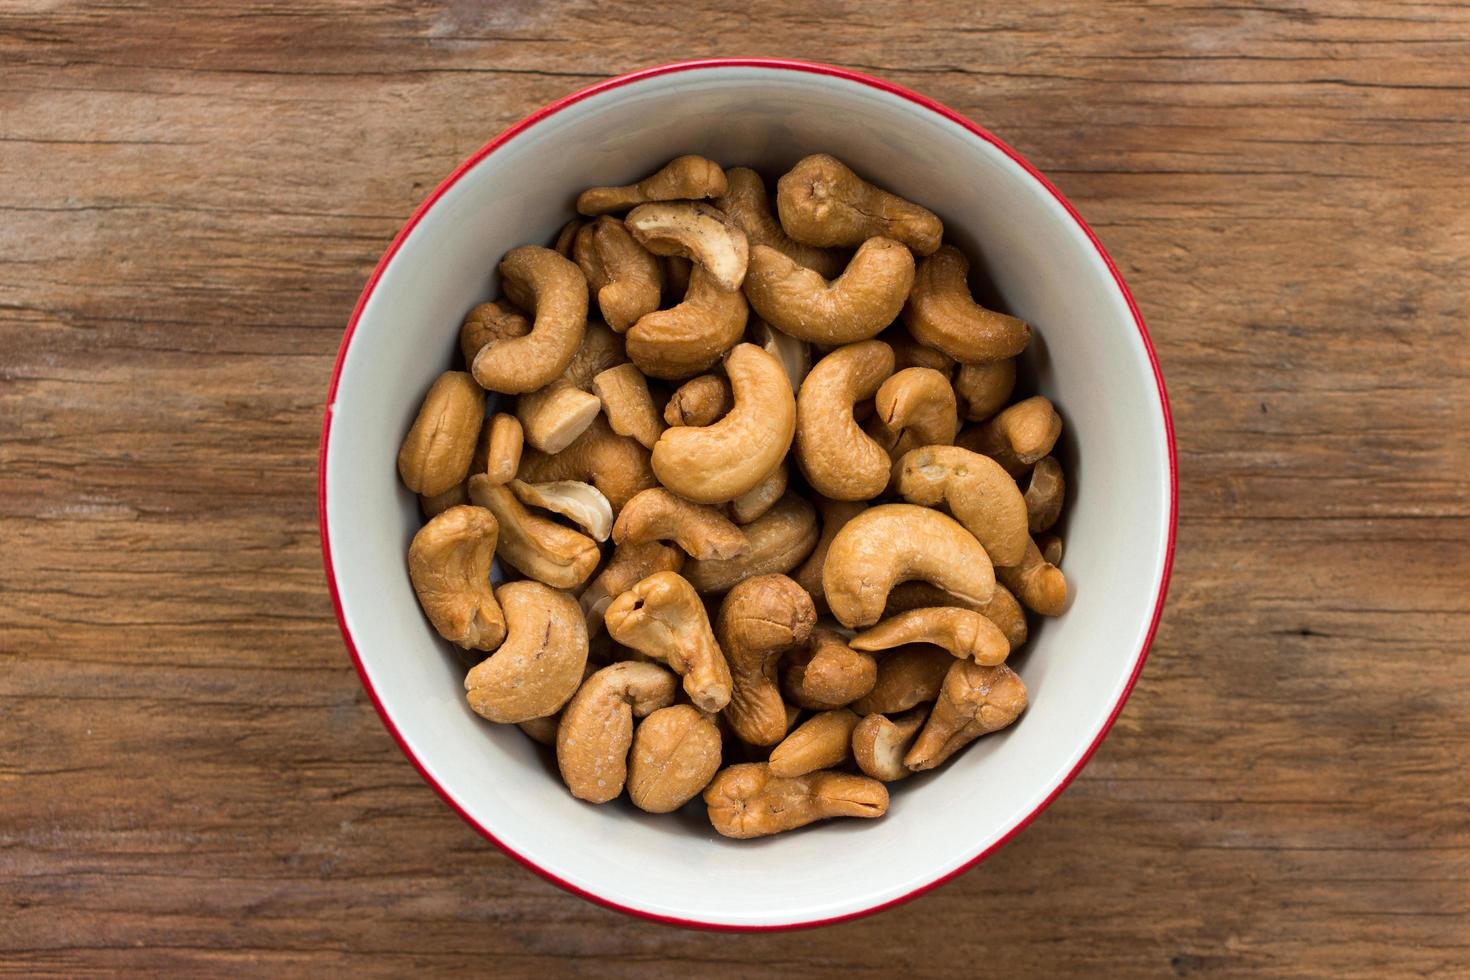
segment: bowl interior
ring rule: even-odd
[[[859,81],[776,68],[722,66],[644,78],[568,104],[517,133],[464,172],[421,217],[370,292],[343,360],[324,465],[327,534],[342,615],[368,681],[408,750],[464,813],[513,851],[562,881],[617,905],[660,916],[724,925],[781,925],[847,915],[893,901],[959,868],[1004,838],[1049,799],[1104,731],[1142,655],[1162,584],[1171,508],[1167,439],[1161,398],[1142,337],[1114,277],[1080,226],[1045,188],[998,147],[931,109]],[[1064,417],[1068,489],[1064,564],[1076,598],[1066,616],[1043,623],[1017,663],[1032,703],[1015,727],[977,742],[942,770],[895,785],[889,815],[878,821],[837,821],[761,841],[728,841],[714,834],[697,808],[671,818],[645,815],[622,803],[595,808],[572,799],[538,749],[516,729],[483,723],[464,703],[461,661],[433,633],[418,609],[405,569],[406,546],[420,522],[415,500],[396,479],[395,454],[429,382],[450,363],[464,311],[496,294],[495,264],[514,245],[550,241],[584,186],[635,180],[679,153],[702,153],[728,166],[748,165],[773,179],[806,153],[833,152],[861,174],[940,213],[950,239],[970,254],[990,296],[1038,330],[1026,367],[1033,388],[1052,397]]]

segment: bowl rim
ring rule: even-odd
[[[355,304],[338,349],[324,405],[318,460],[317,507],[324,573],[339,628],[359,678],[385,728],[426,783],[469,825],[519,864],[569,892],[601,906],[647,920],[685,927],[732,932],[773,932],[810,928],[862,918],[910,901],[972,869],[1011,840],[1051,804],[1087,764],[1112,727],[1138,679],[1159,624],[1171,576],[1177,534],[1178,482],[1175,434],[1166,387],[1153,343],[1131,292],[1100,240],[1065,196],[1027,160],[992,133],[946,105],[896,83],[836,65],[784,58],[737,57],[686,60],[653,66],[595,82],[539,108],[494,136],[456,167],[413,211],[378,261]],[[345,617],[332,561],[327,508],[327,458],[334,406],[345,357],[366,304],[402,244],[433,205],[473,167],[513,137],[566,108],[598,94],[657,76],[705,70],[745,67],[823,75],[867,86],[903,99],[960,126],[995,147],[1041,185],[1074,221],[1100,256],[1127,305],[1148,358],[1155,379],[1167,445],[1169,518],[1162,570],[1151,619],[1130,674],[1103,725],[1077,762],[1036,806],[990,846],[963,864],[893,899],[831,917],[779,924],[736,924],[668,916],[622,904],[568,882],[507,845],[465,809],[415,756],[369,679]]]

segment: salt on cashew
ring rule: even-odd
[[[924,707],[917,707],[891,718],[882,714],[870,714],[863,718],[852,732],[852,754],[860,770],[866,775],[884,782],[898,781],[910,775],[911,771],[903,763],[903,759],[926,720],[930,710]]]
[[[1015,357],[983,363],[961,365],[954,378],[953,385],[963,417],[970,421],[982,421],[989,418],[1004,408],[1011,396],[1016,383],[1017,370]]]
[[[973,299],[967,281],[970,261],[956,247],[945,246],[919,263],[908,302],[903,309],[903,319],[910,332],[920,343],[939,349],[962,363],[979,363],[1012,358],[1021,353],[1029,343],[1031,330],[1026,321],[982,307]]]
[[[780,362],[790,382],[793,393],[797,392],[811,366],[811,350],[810,345],[775,328],[759,318],[754,318],[750,324],[750,333],[754,342]]]
[[[648,376],[668,380],[690,377],[713,366],[724,353],[739,342],[748,323],[748,304],[742,292],[722,290],[704,266],[695,265],[692,270],[687,288],[678,304],[668,309],[661,309],[641,317],[626,333],[627,356]]]
[[[962,433],[955,444],[995,459],[1013,478],[1023,477],[1033,464],[1051,452],[1061,434],[1063,423],[1051,402],[1043,396],[1033,396],[1008,407],[989,420]]]
[[[914,255],[903,245],[888,238],[876,237],[863,242],[841,275],[831,281],[769,246],[757,245],[751,248],[743,290],[753,310],[771,325],[796,339],[829,345],[850,343],[873,338],[896,319],[903,307],[915,279]]]
[[[628,590],[640,580],[660,571],[680,572],[687,556],[682,549],[656,541],[639,544],[626,544],[616,546],[607,564],[582,592],[578,600],[587,620],[589,632],[596,636],[602,628],[605,611],[615,597]]]
[[[882,783],[865,777],[830,771],[822,771],[786,778],[774,776],[766,763],[747,763],[727,767],[718,774],[702,794],[712,826],[723,836],[742,839],[764,836],[803,826],[819,820],[843,816],[873,819],[887,811],[888,795]]]
[[[725,505],[730,517],[737,524],[749,524],[760,518],[779,502],[786,492],[789,481],[789,473],[785,463],[780,463],[753,488]]]
[[[831,543],[842,526],[866,508],[866,503],[859,501],[835,501],[818,495],[815,502],[821,517],[821,528],[818,540],[811,553],[793,574],[794,579],[811,594],[819,610],[825,610],[826,603],[822,580],[823,569]]]
[[[878,662],[877,679],[871,691],[850,705],[851,709],[860,715],[898,713],[936,699],[950,668],[957,662],[948,652],[924,643],[903,647],[884,655]]]
[[[614,432],[634,439],[650,451],[665,427],[649,390],[646,378],[635,364],[625,363],[602,371],[591,380],[592,389],[598,398],[603,412]]]
[[[617,642],[665,663],[683,678],[683,688],[695,705],[704,711],[718,712],[730,702],[732,689],[731,670],[711,628],[703,603],[691,585],[678,573],[663,570],[645,578],[615,598],[605,611],[604,622],[609,635]]]
[[[947,505],[954,517],[981,543],[995,565],[1014,564],[1021,559],[1029,539],[1027,505],[1016,483],[997,462],[990,458],[955,446],[930,445],[907,452],[894,467],[894,488],[910,503],[928,506]]]
[[[749,544],[747,551],[730,559],[692,559],[683,572],[700,593],[721,593],[749,576],[787,573],[793,570],[810,554],[818,535],[815,511],[803,497],[788,493],[761,517],[741,528]]]
[[[976,603],[962,600],[926,582],[910,581],[898,585],[890,592],[883,616],[887,618],[915,609],[951,605],[979,612],[987,617],[1005,633],[1013,651],[1024,645],[1028,636],[1028,626],[1024,611],[1015,596],[1002,583],[997,582],[991,599],[985,603]]]
[[[1069,591],[1066,579],[1060,569],[1046,561],[1034,540],[1028,536],[1023,557],[1012,566],[996,566],[996,574],[1026,608],[1045,616],[1059,616],[1065,611]]]
[[[574,481],[556,481],[534,484],[514,479],[509,485],[512,491],[523,504],[547,510],[567,518],[578,525],[597,542],[606,541],[612,531],[613,517],[611,505],[605,496],[589,483]]]
[[[727,179],[723,170],[714,162],[696,155],[686,155],[675,158],[655,173],[632,185],[594,187],[583,191],[577,198],[576,211],[589,217],[629,209],[646,202],[717,197],[726,193]]]
[[[614,433],[605,421],[599,417],[567,448],[555,455],[532,450],[523,455],[517,475],[528,483],[568,480],[589,482],[607,497],[616,515],[627,501],[640,491],[658,484],[649,462],[649,452],[634,440]]]
[[[1065,480],[1060,463],[1053,456],[1045,456],[1034,464],[1024,496],[1030,530],[1034,535],[1050,530],[1058,521],[1065,494]]]
[[[807,156],[777,182],[777,208],[782,228],[796,241],[815,246],[856,246],[877,235],[900,241],[918,255],[930,255],[940,246],[944,226],[933,212],[869,184],[835,158],[825,153]]]
[[[564,781],[574,796],[591,803],[605,803],[620,795],[627,777],[627,759],[634,735],[634,720],[673,703],[678,681],[666,668],[656,664],[624,661],[603,668],[588,678],[563,710],[556,737],[557,763]]]
[[[667,813],[678,809],[701,792],[717,773],[722,757],[722,743],[719,729],[712,717],[688,705],[676,704],[653,712],[637,725],[634,733],[627,778],[627,787],[631,801],[642,810],[653,813]]]
[[[830,629],[816,628],[802,647],[791,651],[782,658],[780,666],[781,691],[789,703],[805,709],[824,711],[846,706],[870,693],[877,680],[877,661],[872,654],[855,650],[849,646],[842,634]]]
[[[956,661],[948,672],[926,724],[904,758],[904,766],[914,771],[932,769],[978,737],[1004,728],[1013,723],[1027,705],[1027,692],[1019,676],[1007,666],[982,666],[969,661]]]
[[[537,449],[550,453],[560,452],[587,429],[602,408],[601,399],[589,390],[595,377],[604,370],[627,361],[621,338],[604,325],[594,321],[587,325],[582,343],[565,370],[542,389],[523,394],[517,401],[516,414],[522,424],[525,440]]]
[[[866,428],[868,435],[888,452],[891,460],[896,461],[909,450],[925,446],[944,446],[952,443],[958,431],[958,414],[954,391],[946,375],[930,368],[911,367],[895,372],[879,388],[874,398],[875,411]]]
[[[600,553],[596,543],[589,537],[546,518],[531,514],[507,486],[491,484],[485,475],[472,476],[468,485],[471,502],[493,512],[501,528],[497,554],[502,560],[528,577],[555,588],[573,589],[581,585],[595,570],[600,560]]]
[[[479,433],[484,419],[485,393],[469,374],[447,370],[439,375],[426,393],[418,413],[403,441],[397,459],[398,470],[403,483],[414,493],[431,496],[442,493],[463,482],[470,469]]]
[[[877,338],[887,344],[893,349],[895,357],[895,368],[900,371],[912,367],[922,367],[936,370],[948,378],[954,373],[955,361],[943,352],[918,343],[901,325],[894,325],[880,333]]]
[[[553,250],[540,246],[529,245],[510,250],[499,265],[502,287],[514,306],[527,311],[534,317],[530,332],[521,337],[493,340],[481,348],[470,365],[476,381],[488,390],[511,394],[531,392],[546,386],[564,371],[581,345],[587,321],[588,292],[586,279],[576,265]]]
[[[893,371],[893,351],[884,343],[869,340],[840,347],[819,360],[803,382],[796,403],[796,455],[799,466],[815,491],[836,500],[866,500],[881,494],[890,479],[891,460],[885,450],[861,429],[853,413],[854,404],[873,395]]]
[[[926,643],[939,646],[957,658],[969,658],[982,665],[993,665],[1005,662],[1011,651],[1009,640],[1005,632],[982,613],[952,606],[914,609],[885,620],[854,637],[849,643],[854,650],[871,651],[884,650],[912,643]]]
[[[725,368],[733,393],[734,406],[719,421],[703,427],[679,426],[666,429],[652,450],[651,465],[660,482],[674,492],[698,503],[721,503],[735,499],[753,489],[784,459],[795,430],[796,405],[784,371],[774,357],[752,344],[739,344],[725,357]]]
[[[692,378],[676,389],[665,406],[663,416],[668,426],[707,426],[721,418],[733,407],[733,395],[728,380],[721,375],[707,374]]]
[[[733,168],[726,171],[728,188],[724,195],[716,198],[713,203],[728,215],[744,231],[752,246],[758,244],[775,249],[802,266],[812,269],[828,279],[837,276],[846,264],[842,250],[817,248],[799,243],[786,234],[771,211],[764,183],[755,171],[745,168]]]
[[[482,507],[453,506],[429,520],[413,537],[408,553],[410,579],[420,604],[434,629],[445,639],[464,649],[494,650],[506,636],[506,620],[491,588],[489,577],[500,526],[492,513]]]
[[[726,291],[739,290],[746,276],[750,248],[745,233],[723,212],[711,205],[693,201],[675,201],[643,204],[630,211],[624,221],[628,232],[649,252],[655,255],[685,257],[703,267],[718,287]]]
[[[662,273],[657,258],[634,239],[622,221],[610,216],[603,216],[580,228],[575,239],[573,257],[587,278],[591,295],[610,328],[620,334],[626,331],[642,316],[659,308],[662,295]]]
[[[771,773],[779,777],[792,777],[841,765],[850,757],[853,731],[861,720],[859,716],[844,707],[818,713],[789,733],[772,751],[768,760]]]
[[[465,679],[468,703],[476,713],[493,722],[518,723],[555,713],[574,695],[581,684],[588,653],[588,633],[579,605],[569,594],[532,581],[515,581],[500,586],[498,598],[503,606],[507,632],[505,640],[489,658],[471,669]]]
[[[427,519],[434,517],[452,507],[468,503],[466,484],[462,482],[439,494],[431,495],[420,494],[419,499],[421,514]]]
[[[619,545],[630,545],[662,540],[671,541],[692,557],[698,559],[732,558],[747,551],[750,545],[745,534],[714,507],[693,503],[661,487],[655,487],[639,492],[624,506],[613,527],[613,541]]]
[[[777,682],[777,661],[782,653],[805,642],[817,619],[810,597],[792,580],[783,575],[770,574],[747,578],[731,589],[720,606],[715,625],[717,638],[728,662],[733,685],[731,698],[722,715],[740,740],[753,745],[771,745],[781,740],[787,729],[787,712]]]
[[[991,561],[980,543],[959,522],[937,511],[911,504],[885,504],[866,510],[842,527],[830,546],[823,573],[824,592],[832,614],[850,628],[866,627],[879,621],[890,590],[898,582],[921,578],[960,598],[977,603],[988,602],[994,592],[995,576]]]
[[[524,444],[524,432],[519,419],[509,413],[497,413],[485,424],[472,466],[473,471],[487,476],[490,483],[505,484],[513,480],[520,465]]]
[[[525,336],[531,329],[531,321],[507,302],[497,301],[480,304],[472,308],[463,321],[459,337],[461,354],[467,367],[473,364],[475,357],[482,348],[493,341],[512,339]]]

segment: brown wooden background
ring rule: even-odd
[[[80,4],[13,0],[0,5],[0,967],[25,974],[164,969],[197,974],[450,971],[520,975],[766,974],[853,977],[974,975],[1465,975],[1470,969],[1470,439],[1470,167],[1470,8],[1461,3],[1319,2],[969,4],[912,0],[878,4],[495,2]],[[1149,320],[1174,401],[1182,478],[1178,557],[1169,609],[1135,696],[1091,766],[1047,813],[985,865],[927,897],[874,918],[810,933],[733,937],[663,928],[592,907],[522,870],[463,825],[402,759],[364,698],[338,636],[320,570],[313,492],[321,403],[343,325],[370,268],[415,203],[477,145],[528,111],[593,80],[655,62],[722,54],[776,54],[840,62],[918,88],[993,128],[1060,184],[1112,250]]]

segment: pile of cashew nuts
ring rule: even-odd
[[[407,552],[411,583],[434,630],[462,650],[488,654],[464,679],[470,708],[551,747],[570,793],[593,804],[628,795],[643,811],[670,813],[702,794],[714,830],[736,839],[768,835],[834,816],[879,817],[888,807],[886,783],[938,766],[969,742],[1010,725],[1027,706],[1026,686],[1005,661],[1028,638],[1027,612],[1059,616],[1069,599],[1055,526],[1064,500],[1064,476],[1052,452],[1063,422],[1044,396],[1012,401],[1017,359],[1031,338],[1027,322],[981,307],[967,284],[969,264],[931,211],[872,186],[830,155],[812,155],[778,180],[774,211],[758,174],[685,155],[635,185],[586,189],[552,247],[515,247],[498,265],[504,298],[471,309],[459,335],[466,370],[445,371],[431,386],[398,455],[399,474],[428,517]],[[508,580],[492,588],[490,567],[497,556]],[[486,391],[502,396],[487,419]]]

